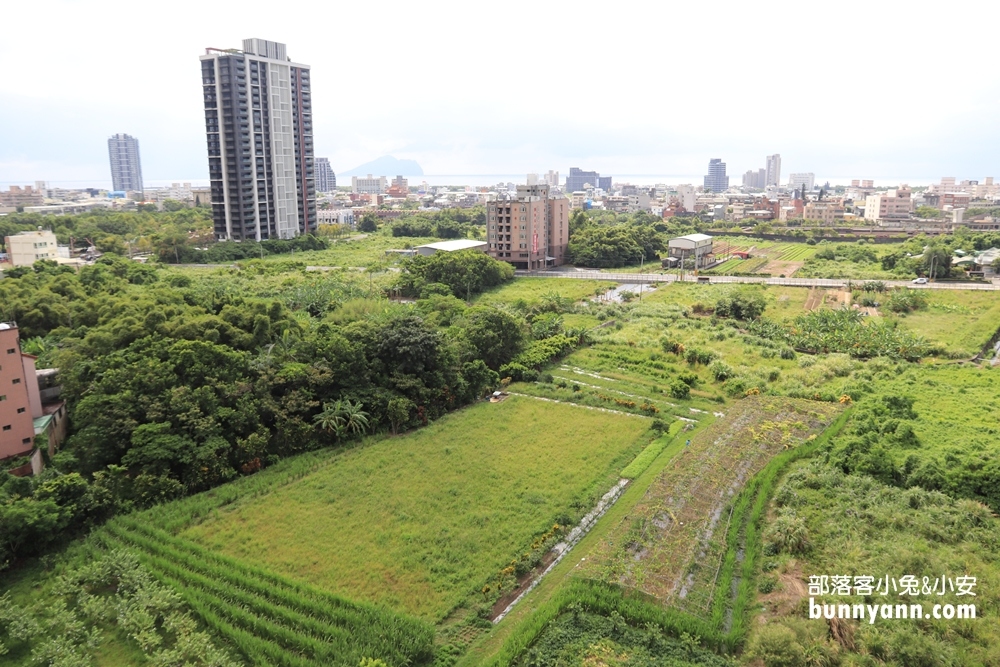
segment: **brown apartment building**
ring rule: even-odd
[[[36,356],[21,353],[17,326],[9,323],[0,323],[0,460],[28,454],[34,449],[36,430],[47,435],[50,455],[65,436],[65,403],[59,399],[59,387],[49,387],[54,369],[35,370]]]
[[[553,197],[547,184],[517,186],[516,198],[493,201],[487,204],[487,251],[491,257],[511,263],[518,269],[536,270],[564,264],[568,240],[568,222],[570,203],[564,196]]]

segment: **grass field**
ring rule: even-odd
[[[584,513],[618,478],[619,471],[644,447],[648,420],[514,397],[500,404],[483,403],[448,416],[426,428],[398,438],[390,438],[341,455],[336,462],[271,493],[227,509],[181,534],[212,550],[251,562],[350,598],[374,601],[430,619],[439,621],[558,520],[565,523]]]
[[[299,252],[282,255],[276,255],[266,258],[270,261],[291,260],[306,262],[308,265],[342,267],[366,267],[374,263],[391,262],[399,261],[397,255],[386,255],[385,251],[391,249],[401,249],[444,240],[433,237],[393,237],[384,230],[374,234],[370,234],[358,239],[344,239],[333,242],[330,248],[323,250]]]
[[[555,278],[516,278],[512,281],[481,295],[475,300],[479,303],[511,303],[522,301],[529,306],[540,302],[543,296],[554,294],[574,302],[593,297],[598,289],[607,290],[617,285],[612,281],[582,280]]]
[[[901,325],[923,336],[932,342],[941,345],[950,352],[965,351],[971,358],[1000,328],[1000,294],[986,291],[938,290],[926,290],[927,308],[909,313],[904,316],[889,316],[900,321]]]

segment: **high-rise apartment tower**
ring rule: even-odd
[[[765,169],[766,173],[764,187],[777,187],[780,183],[781,159],[780,154],[776,154],[767,156]]]
[[[726,164],[720,159],[714,158],[709,161],[708,173],[704,178],[703,186],[705,190],[717,193],[725,192],[729,186],[729,179],[726,173]]]
[[[259,240],[275,238],[287,239],[315,230],[317,226],[309,66],[290,62],[284,44],[260,39],[244,39],[242,49],[208,49],[201,59],[213,217],[216,237],[221,240]]]
[[[315,160],[315,166],[316,188],[317,192],[331,192],[336,189],[336,177],[328,158],[318,157]]]
[[[116,134],[108,139],[110,165],[114,191],[132,191],[143,192],[143,185],[138,140],[127,134]]]

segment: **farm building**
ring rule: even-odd
[[[695,269],[703,268],[711,264],[713,260],[713,236],[697,233],[675,238],[670,240],[668,245],[669,251],[669,256],[678,258],[682,261],[693,258]]]
[[[438,242],[417,246],[414,249],[421,255],[429,256],[439,252],[452,252],[462,250],[477,250],[481,252],[487,252],[487,242],[467,239],[460,239]]]

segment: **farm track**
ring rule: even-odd
[[[569,405],[576,407],[608,413],[640,418],[649,418],[642,415],[606,408],[584,405],[570,401],[564,401],[514,392],[509,392],[509,395],[516,396],[553,403]]]

